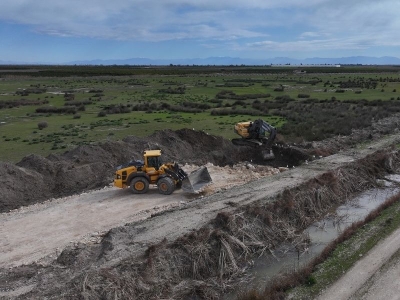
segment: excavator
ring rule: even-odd
[[[235,145],[244,146],[249,146],[253,147],[260,148],[262,156],[264,160],[271,160],[275,158],[274,154],[272,150],[272,145],[276,137],[277,131],[275,128],[266,122],[260,119],[253,121],[241,122],[234,125],[234,132],[242,137],[238,139],[232,139],[232,143]]]
[[[143,160],[133,160],[126,164],[118,166],[114,176],[114,186],[120,188],[130,188],[131,192],[135,194],[143,194],[147,192],[150,184],[157,185],[159,193],[166,195],[172,194],[176,188],[180,188],[184,191],[190,193],[197,193],[212,182],[210,175],[206,167],[204,166],[194,171],[188,175],[185,171],[181,169],[177,163],[163,163],[161,157],[161,150],[145,150],[143,154]]]

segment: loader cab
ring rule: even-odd
[[[145,151],[144,152],[144,163],[147,169],[148,168],[153,168],[157,171],[162,164],[161,155],[161,150],[147,150]]]

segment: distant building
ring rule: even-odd
[[[303,74],[308,73],[304,70],[294,70],[293,73],[298,74]]]

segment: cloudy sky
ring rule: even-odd
[[[362,56],[400,56],[400,1],[396,0],[243,0],[1,0],[0,9],[0,61],[55,63],[62,63],[80,60],[103,59],[125,59],[139,57],[155,59],[202,58],[217,56],[225,56],[247,58],[257,58],[288,57],[292,58]]]

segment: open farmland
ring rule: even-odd
[[[4,67],[0,68],[0,146],[1,160],[16,162],[26,155],[32,153],[45,155],[67,151],[79,145],[90,144],[102,140],[118,140],[129,135],[143,137],[163,129],[192,128],[229,139],[235,137],[233,126],[236,122],[262,118],[279,129],[286,142],[298,142],[324,139],[333,135],[347,135],[354,128],[362,128],[370,125],[372,120],[378,120],[400,110],[400,77],[398,68],[388,67],[295,68],[261,67],[186,67],[180,66],[158,67],[54,67],[40,66],[33,69],[28,67]]]

